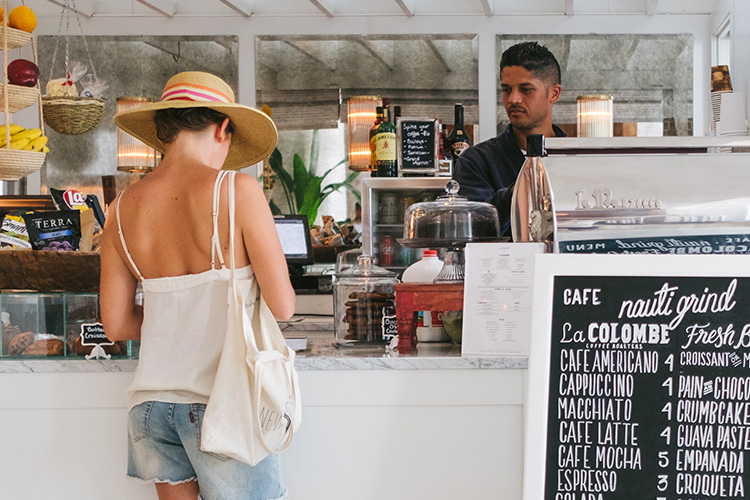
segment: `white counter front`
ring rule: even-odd
[[[283,455],[285,479],[293,500],[381,500],[416,499],[433,500],[466,498],[516,500],[521,499],[523,414],[526,358],[461,358],[459,348],[450,344],[422,346],[414,355],[404,356],[357,349],[336,349],[331,346],[332,334],[322,326],[285,326],[287,333],[307,335],[310,349],[299,353],[297,360],[303,397],[303,424],[291,447]],[[137,360],[85,361],[72,360],[0,361],[0,422],[5,436],[0,457],[0,489],[3,498],[37,500],[43,498],[87,500],[156,499],[155,488],[125,477],[127,447],[125,389],[130,382]]]

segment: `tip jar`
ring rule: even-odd
[[[340,347],[374,347],[387,345],[393,337],[397,336],[395,300],[395,286],[399,281],[396,274],[375,265],[370,255],[360,255],[355,265],[337,275],[333,285],[335,343]]]

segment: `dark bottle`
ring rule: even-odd
[[[440,126],[440,144],[439,149],[438,172],[438,176],[447,177],[451,177],[452,173],[452,156],[450,151],[451,149],[446,126],[441,123]]]
[[[390,121],[389,110],[384,110],[384,116],[382,121],[377,128],[374,136],[371,140],[371,146],[373,166],[377,171],[377,177],[397,177],[397,138],[395,125]]]
[[[526,146],[527,156],[522,166],[514,186],[511,202],[511,231],[514,242],[545,242],[545,252],[554,252],[554,226],[551,202],[551,191],[546,172],[541,160],[546,154],[543,135],[528,135],[526,139]]]
[[[370,168],[371,176],[376,176],[376,153],[374,149],[375,141],[375,136],[380,125],[383,121],[384,115],[384,108],[379,105],[376,109],[376,119],[371,128],[369,134],[371,156],[370,159]]]
[[[454,163],[462,153],[472,145],[472,141],[464,128],[464,118],[463,107],[460,103],[456,103],[454,107],[454,126],[449,138],[451,153]]]

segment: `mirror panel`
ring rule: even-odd
[[[281,36],[256,36],[256,102],[258,106],[268,105],[279,131],[278,148],[282,156],[284,166],[289,172],[296,153],[309,168],[311,152],[317,151],[316,173],[320,175],[339,164],[325,179],[324,184],[343,181],[350,172],[342,161],[347,158],[346,109],[348,98],[357,95],[375,95],[389,98],[391,110],[400,105],[403,117],[437,117],[450,126],[453,122],[453,105],[457,102],[464,104],[467,129],[478,122],[478,80],[476,35],[457,35]],[[355,198],[342,190],[333,193],[322,202],[318,215],[331,215],[338,221],[355,217]],[[268,195],[282,211],[288,210],[283,190],[277,181]],[[354,185],[359,190],[359,177]]]
[[[117,172],[117,147],[116,128],[113,122],[116,98],[122,96],[140,96],[159,100],[166,81],[177,72],[189,70],[207,71],[223,77],[236,91],[238,82],[238,45],[236,36],[86,36],[85,41],[80,37],[70,37],[70,60],[81,62],[90,68],[92,62],[98,76],[110,85],[103,95],[106,101],[104,115],[99,126],[91,132],[77,136],[59,134],[47,127],[50,150],[42,170],[41,186],[62,189],[75,186],[88,194],[97,194],[102,201],[101,175],[117,175],[118,190],[139,179],[139,174]],[[43,94],[48,78],[60,78],[64,76],[65,40],[55,36],[38,36],[40,79]]]
[[[560,100],[553,110],[553,122],[561,127],[571,136],[576,135],[576,97],[586,94],[608,94],[613,96],[614,108],[615,135],[663,135],[693,136],[693,34],[664,34],[652,35],[618,34],[613,35],[501,35],[497,36],[496,55],[498,70],[498,107],[497,122],[499,131],[504,130],[508,123],[500,91],[499,66],[502,52],[514,44],[524,41],[537,41],[548,48],[555,56],[560,64],[563,91]]]

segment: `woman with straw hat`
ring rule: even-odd
[[[105,331],[109,340],[141,340],[139,362],[133,382],[127,391],[129,407],[129,476],[155,483],[160,500],[187,499],[219,500],[246,499],[268,500],[285,497],[277,455],[271,455],[254,467],[200,450],[200,434],[203,412],[211,391],[226,329],[229,249],[229,189],[224,170],[236,170],[266,159],[276,146],[277,134],[274,124],[263,112],[235,103],[232,90],[221,78],[202,72],[182,72],[169,79],[159,102],[114,115],[117,126],[165,154],[160,164],[151,173],[123,191],[110,207],[102,239],[100,300]],[[235,176],[236,202],[235,266],[238,282],[256,280],[275,318],[287,319],[293,314],[295,299],[284,257],[267,202],[259,184],[250,176]],[[134,305],[138,282],[144,287],[144,307]]]

